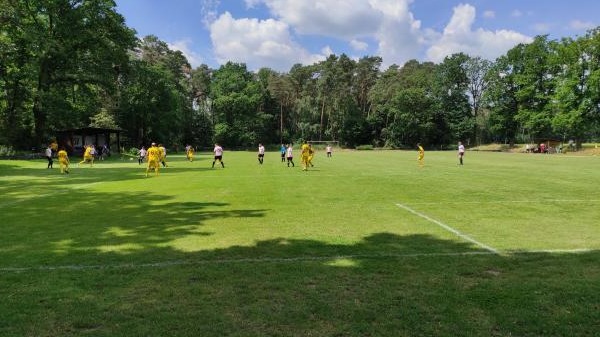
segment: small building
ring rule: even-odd
[[[115,129],[88,127],[57,131],[57,140],[59,147],[64,147],[67,152],[71,155],[82,155],[84,145],[89,144],[95,145],[97,147],[101,147],[105,145],[111,150],[111,152],[115,151],[119,153],[121,148],[120,141],[120,133],[124,130]],[[111,143],[116,145],[116,149],[111,149]]]

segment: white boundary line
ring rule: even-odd
[[[490,252],[496,254],[500,253],[494,248],[484,244],[457,230],[449,226],[422,213],[416,211],[409,207],[399,203],[396,203],[397,206],[410,212],[411,213],[427,220],[458,236],[465,240],[470,242]]]
[[[579,203],[577,202],[586,203],[596,203],[600,202],[600,199],[539,199],[537,200],[509,200],[487,201],[462,201],[458,202],[452,201],[430,202],[421,202],[409,203],[412,205],[435,205],[458,204],[509,204],[518,203],[529,204],[534,202],[541,203],[545,202],[556,203],[564,202],[567,203]]]
[[[66,265],[19,267],[6,267],[0,268],[0,273],[11,273],[38,271],[56,271],[65,270],[78,271],[91,270],[124,269],[159,268],[165,268],[175,266],[191,266],[196,265],[248,263],[284,263],[305,262],[324,261],[340,259],[374,259],[397,258],[414,258],[476,256],[487,256],[498,255],[497,253],[489,251],[469,251],[467,252],[427,253],[387,254],[367,254],[345,255],[323,256],[306,256],[283,258],[271,258],[267,257],[261,258],[216,259],[214,260],[175,260],[151,263],[136,263],[96,265]],[[577,254],[582,253],[587,253],[595,251],[600,251],[600,249],[544,249],[527,251],[525,250],[505,251],[510,255],[521,255],[546,253],[550,254],[567,253]]]

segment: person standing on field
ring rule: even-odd
[[[283,144],[281,144],[280,150],[281,158],[281,162],[285,162],[286,160],[286,155],[287,149],[285,145]]]
[[[147,151],[143,145],[138,152],[139,156],[138,157],[138,164],[140,165],[146,160],[147,152]]]
[[[308,144],[307,143],[303,143],[301,147],[301,158],[302,170],[305,171],[308,169],[309,164],[310,148]]]
[[[332,149],[331,145],[328,144],[326,147],[326,151],[327,155],[328,158],[332,157]]]
[[[463,165],[463,159],[465,152],[465,148],[463,144],[459,140],[458,145],[458,153],[459,161],[460,165]]]
[[[159,144],[158,147],[160,151],[160,162],[162,163],[163,167],[163,168],[167,167],[166,160],[166,148],[161,144]]]
[[[424,165],[424,156],[425,152],[423,148],[420,143],[417,144],[418,150],[418,161],[419,167],[423,167]]]
[[[214,168],[215,162],[218,161],[219,161],[222,167],[223,168],[224,168],[224,164],[222,159],[223,153],[223,149],[219,144],[215,144],[215,146],[213,150],[214,154],[214,159],[212,164],[212,168]]]
[[[309,150],[309,154],[307,162],[308,165],[306,166],[314,167],[312,161],[314,157],[315,152],[312,146],[312,144],[308,144]]]
[[[146,175],[144,176],[148,177],[148,174],[151,169],[155,170],[154,171],[156,176],[158,176],[159,172],[161,153],[160,149],[156,146],[155,142],[151,143],[151,147],[147,150],[147,154],[148,162],[146,170]]]
[[[263,145],[261,144],[259,144],[258,149],[258,160],[261,165],[263,164],[264,159],[265,149]]]
[[[288,168],[289,167],[291,162],[293,168],[294,167],[295,167],[293,160],[293,147],[291,143],[290,143],[287,148],[286,150],[287,164]]]
[[[58,152],[58,157],[60,168],[60,172],[63,173],[69,174],[69,164],[70,164],[69,160],[68,155],[64,148],[61,148]]]
[[[190,146],[190,147],[187,152],[187,156],[189,161],[192,162],[193,162],[194,158],[194,147]]]
[[[53,168],[52,151],[51,145],[48,145],[48,146],[45,151],[45,155],[48,161],[47,168],[47,169],[51,169]]]

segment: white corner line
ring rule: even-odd
[[[491,247],[480,242],[465,234],[464,234],[457,230],[447,225],[424,214],[414,210],[409,207],[399,203],[396,203],[396,207],[397,206],[411,213],[427,220],[458,236],[463,239],[472,243],[486,250],[495,254],[501,254],[495,248]]]

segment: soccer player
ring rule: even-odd
[[[301,158],[302,170],[305,171],[308,169],[309,163],[308,164],[310,153],[310,148],[308,144],[307,143],[303,143],[301,147]]]
[[[327,155],[328,158],[332,157],[332,149],[331,145],[328,144],[326,147],[326,151]]]
[[[191,161],[189,155],[191,149],[191,145],[187,144],[185,148],[186,159],[189,161]]]
[[[308,144],[309,148],[309,154],[307,164],[311,166],[309,167],[314,167],[312,161],[314,157],[315,152],[313,148],[312,149],[312,144]]]
[[[212,164],[212,168],[214,168],[215,163],[218,159],[223,169],[224,168],[224,164],[222,160],[223,153],[223,149],[222,148],[219,144],[215,144],[215,146],[213,150],[214,154],[214,159]]]
[[[81,164],[90,162],[89,163],[91,164],[91,167],[93,167],[94,157],[93,151],[95,154],[95,152],[92,145],[86,145],[82,161],[78,163],[78,167]]]
[[[283,144],[282,143],[280,148],[281,158],[281,162],[285,162],[286,158],[286,154],[287,150],[286,146]]]
[[[146,160],[147,152],[147,151],[143,145],[138,152],[139,155],[138,160],[138,164],[140,165]]]
[[[69,160],[68,155],[64,148],[61,148],[58,152],[58,156],[60,168],[60,172],[64,174],[65,173],[69,174],[69,164],[70,164]]]
[[[191,162],[193,162],[194,156],[194,148],[190,145],[189,144],[186,148],[186,155],[187,159]]]
[[[52,154],[52,148],[49,144],[45,151],[45,155],[48,161],[47,168],[48,169],[52,169],[53,165]]]
[[[289,167],[291,162],[293,168],[294,167],[295,167],[293,160],[293,147],[291,143],[290,143],[287,148],[286,150],[287,164],[288,168]]]
[[[159,166],[160,166],[159,162],[161,157],[161,153],[160,149],[156,146],[155,142],[151,143],[151,147],[147,150],[147,154],[148,162],[146,172],[146,177],[148,177],[148,173],[150,169],[154,169],[156,177],[157,176],[159,175]]]
[[[161,144],[159,144],[158,147],[160,151],[160,162],[162,163],[163,167],[167,167],[166,160],[166,148]]]
[[[104,144],[101,149],[100,158],[101,160],[105,160],[108,155],[109,157],[110,151],[108,147],[107,144]]]
[[[417,144],[418,150],[418,161],[419,167],[423,167],[424,165],[424,155],[425,153],[423,148],[420,143]]]
[[[265,153],[265,149],[263,145],[261,144],[259,144],[258,149],[258,160],[261,165],[263,164],[264,156]]]
[[[463,159],[465,152],[465,148],[463,144],[459,140],[458,145],[458,154],[460,165],[463,165]]]
[[[53,153],[57,153],[58,151],[58,142],[57,144],[56,140],[53,140],[51,144],[50,145],[51,149]]]

